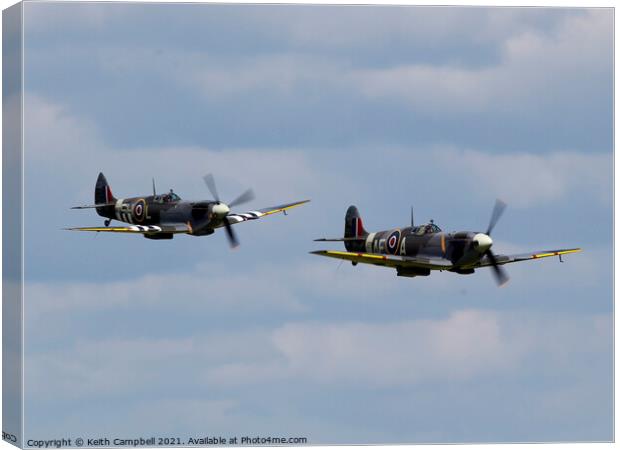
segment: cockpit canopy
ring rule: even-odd
[[[176,193],[172,192],[166,196],[168,197],[168,198],[170,202],[176,202],[181,200],[181,199]],[[164,197],[166,197],[165,195]]]
[[[158,195],[154,197],[154,201],[157,203],[171,203],[180,201],[181,199],[178,195],[171,190],[170,191],[170,192],[166,194],[162,195]]]
[[[424,225],[417,226],[412,229],[412,233],[419,236],[429,234],[437,233],[442,231],[438,226],[431,221],[431,222]]]

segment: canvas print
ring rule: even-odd
[[[3,16],[3,440],[22,448],[465,443],[613,441],[613,9],[592,8],[80,2],[27,2],[5,9]]]

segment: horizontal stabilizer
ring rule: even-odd
[[[321,238],[313,240],[316,242],[335,242],[356,241],[364,241],[367,239],[364,237],[345,237],[341,238]]]
[[[81,209],[98,208],[102,207],[115,206],[115,202],[108,202],[110,203],[105,203],[90,205],[75,206],[70,208],[71,209]]]

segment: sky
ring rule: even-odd
[[[311,444],[461,442],[612,441],[612,159],[613,18],[611,9],[227,5],[28,2],[24,15],[25,281],[25,437],[167,435],[180,436],[302,436]],[[432,219],[446,231],[486,229],[496,197],[509,205],[493,233],[496,254],[582,246],[581,254],[505,266],[512,282],[498,290],[488,269],[466,277],[448,272],[410,279],[397,278],[393,270],[322,259],[307,252],[329,247],[312,239],[341,236],[346,208],[356,204],[370,232],[408,224],[411,206],[417,223]],[[152,176],[160,192],[172,188],[184,199],[209,199],[202,175],[214,173],[222,199],[232,199],[251,186],[257,195],[248,210],[309,198],[312,202],[289,212],[236,226],[241,247],[231,252],[223,233],[157,242],[134,236],[66,232],[62,227],[101,225],[94,211],[71,211],[69,207],[92,202],[95,179],[102,170],[117,198],[150,193]]]

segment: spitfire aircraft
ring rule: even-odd
[[[491,267],[498,285],[502,286],[509,280],[508,276],[501,266],[505,264],[543,258],[557,255],[562,262],[562,255],[581,251],[580,248],[549,250],[512,255],[495,255],[491,249],[493,242],[490,236],[492,231],[507,205],[498,199],[495,205],[487,230],[483,232],[466,231],[449,233],[444,232],[431,220],[428,224],[413,226],[413,211],[411,217],[411,226],[370,233],[365,230],[356,206],[350,206],[346,212],[344,237],[331,239],[322,238],[315,241],[343,241],[347,252],[324,250],[310,252],[318,255],[351,261],[354,266],[359,263],[363,263],[395,268],[398,276],[408,277],[427,276],[434,270],[454,272],[460,274],[473,274],[477,268]]]
[[[287,210],[308,202],[310,200],[305,200],[242,213],[232,213],[231,208],[250,201],[254,198],[253,190],[249,189],[227,204],[220,200],[214,179],[211,174],[205,176],[204,180],[214,200],[184,201],[174,191],[161,195],[156,193],[154,179],[153,181],[153,195],[127,198],[115,198],[104,175],[100,172],[95,187],[95,204],[73,207],[72,209],[94,208],[99,215],[106,218],[103,227],[83,227],[67,228],[67,230],[143,234],[145,238],[158,240],[163,239],[172,239],[175,234],[185,233],[194,236],[201,236],[213,234],[215,229],[224,227],[231,247],[238,247],[238,240],[231,225],[256,219],[280,212],[286,214]],[[109,226],[113,219],[130,224],[129,226]]]

